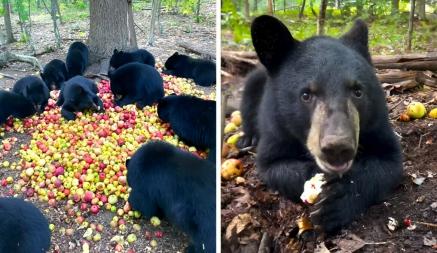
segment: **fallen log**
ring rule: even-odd
[[[180,42],[176,45],[184,49],[188,52],[191,53],[199,55],[203,58],[211,60],[215,60],[216,59],[215,55],[212,54],[206,51],[196,48],[193,47],[187,43],[183,42]]]
[[[405,62],[385,63],[374,63],[374,67],[378,69],[394,69],[413,70],[420,70],[424,71],[427,70],[436,71],[437,69],[437,60],[433,61],[424,60],[422,61],[411,61]]]

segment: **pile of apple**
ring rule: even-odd
[[[57,97],[59,92],[52,92],[46,111],[40,115],[23,120],[8,120],[4,131],[28,132],[32,137],[29,144],[21,146],[19,153],[20,160],[2,167],[19,170],[20,174],[18,181],[11,182],[12,178],[7,178],[0,182],[4,186],[13,183],[13,188],[9,190],[11,194],[21,193],[29,198],[36,197],[54,207],[63,203],[67,215],[76,219],[77,223],[82,224],[88,214],[98,214],[103,208],[112,211],[118,218],[110,226],[124,229],[126,220],[140,217],[139,213],[132,210],[127,202],[130,189],[127,184],[126,179],[127,170],[125,162],[141,145],[149,140],[162,140],[189,151],[201,157],[206,157],[206,154],[184,144],[172,131],[169,124],[163,122],[158,118],[156,105],[147,106],[141,110],[134,105],[129,105],[122,108],[114,105],[109,82],[102,80],[98,85],[100,97],[104,103],[105,112],[99,113],[93,112],[77,113],[77,119],[73,121],[65,121],[60,114],[60,108],[55,105]],[[181,78],[163,75],[165,94],[189,94],[208,99],[215,99],[215,93],[207,94],[194,88],[193,83]],[[11,140],[2,142],[2,149],[10,149]]]

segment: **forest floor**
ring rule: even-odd
[[[334,252],[437,252],[437,246],[437,141],[437,121],[428,117],[407,122],[398,121],[399,116],[411,101],[423,102],[428,110],[437,107],[437,90],[426,86],[422,86],[400,93],[387,94],[386,101],[390,111],[389,116],[394,131],[399,135],[404,157],[404,177],[401,184],[390,198],[383,203],[373,206],[337,235],[309,242],[302,241],[296,236],[298,229],[295,221],[308,211],[303,205],[293,203],[267,188],[257,175],[255,162],[256,150],[242,151],[227,147],[222,162],[227,159],[234,158],[242,160],[244,171],[240,178],[221,182],[221,214],[222,252],[237,252],[241,253],[258,252],[321,252],[325,253]],[[230,95],[225,108],[225,126],[230,120],[230,114],[240,107],[244,76],[227,77],[230,81],[221,86],[222,92]],[[394,218],[401,224],[395,231],[391,231],[386,227],[390,216]],[[411,230],[402,225],[405,218],[410,220],[417,226]],[[224,140],[241,130],[240,128],[225,135]]]
[[[115,229],[111,227],[110,222],[117,215],[101,207],[101,210],[96,216],[83,211],[82,215],[88,224],[75,221],[75,215],[69,216],[65,210],[67,204],[65,200],[57,201],[56,205],[52,206],[36,197],[26,197],[22,194],[18,194],[19,197],[24,197],[40,208],[49,221],[54,227],[50,252],[114,252],[117,247],[121,248],[121,252],[182,252],[187,245],[188,241],[187,237],[177,229],[164,221],[157,227],[152,226],[147,219],[133,220],[127,217],[126,230]],[[215,2],[208,1],[202,8],[202,20],[199,24],[194,22],[194,17],[163,12],[161,17],[162,25],[162,33],[155,36],[156,40],[153,46],[147,46],[147,33],[149,24],[150,10],[144,10],[136,11],[134,15],[139,48],[145,48],[151,52],[159,62],[163,63],[174,51],[185,52],[177,46],[177,42],[184,42],[215,56]],[[78,40],[86,42],[88,36],[89,22],[88,18],[79,18],[87,14],[81,13],[74,19],[66,22],[60,26],[61,37],[63,38],[61,48],[56,50],[50,17],[46,14],[32,16],[33,26],[32,34],[36,50],[36,57],[43,66],[51,60],[56,58],[64,60],[69,46],[73,42]],[[19,133],[13,130],[6,132],[0,141],[0,180],[4,180],[8,177],[12,177],[14,183],[0,186],[0,197],[16,194],[12,186],[23,177],[21,171],[4,166],[4,162],[11,164],[20,162],[19,152],[22,147],[30,145],[32,137],[30,133]],[[38,70],[28,64],[20,62],[12,62],[0,69],[0,73],[14,77],[16,80],[0,77],[0,89],[10,89],[17,80],[29,74],[38,74]],[[31,54],[28,45],[19,41],[8,45],[2,45],[0,49],[22,54]],[[84,235],[89,227],[93,227],[98,224],[103,225],[103,229],[100,233],[102,238],[97,241],[91,240]],[[197,94],[206,94],[213,100],[215,87],[203,91],[189,82],[190,89]],[[134,232],[137,236],[137,240],[133,243],[126,243],[126,235]],[[12,17],[15,37],[19,37],[19,28],[16,17]],[[2,141],[11,142],[12,139],[12,150],[5,152],[2,148]],[[87,74],[97,73],[98,69],[95,65],[88,68]],[[185,85],[186,81],[175,80],[173,84]],[[141,228],[138,232],[133,227],[133,223],[140,224]],[[78,204],[73,207],[74,212],[80,212]],[[151,246],[151,240],[157,241],[157,246]],[[119,201],[117,208],[123,208]],[[74,233],[67,234],[72,228]],[[116,236],[123,236],[122,240]],[[90,251],[86,251],[87,244]],[[179,90],[183,92],[186,87]],[[94,228],[92,236],[96,233]]]

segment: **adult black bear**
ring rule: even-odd
[[[252,108],[259,117],[256,123],[247,119],[253,116],[246,107],[242,112],[243,124],[252,123],[244,126],[252,136],[246,136],[246,143],[251,143],[253,137],[258,138],[257,151],[257,167],[260,176],[266,184],[297,203],[303,190],[304,182],[318,172],[325,172],[328,179],[317,204],[312,207],[311,218],[314,224],[319,226],[326,232],[331,233],[350,223],[357,215],[363,212],[371,205],[381,201],[399,184],[402,177],[402,158],[399,144],[389,123],[384,94],[376,77],[372,66],[368,49],[368,29],[363,21],[357,20],[351,30],[339,39],[321,36],[311,38],[301,42],[294,39],[286,27],[278,20],[269,16],[262,16],[255,19],[251,28],[253,44],[261,62],[265,67],[264,75],[257,73],[257,81],[249,78],[245,91],[243,106],[261,98],[261,104]]]
[[[142,108],[147,105],[151,105],[164,96],[163,79],[157,70],[153,67],[140,63],[128,63],[115,70],[108,73],[110,80],[111,90],[116,99],[115,103],[119,106],[136,103],[137,107]]]
[[[182,95],[170,95],[161,99],[158,104],[158,115],[162,121],[169,122],[172,129],[186,144],[195,146],[201,149],[214,149],[216,142],[216,102],[211,100],[205,100],[194,96]]]
[[[77,75],[83,75],[87,67],[88,63],[89,52],[88,48],[84,43],[80,42],[75,42],[70,45],[67,55],[66,59],[66,63],[68,72],[69,79]]]
[[[40,253],[47,252],[50,246],[51,236],[48,222],[41,212],[32,204],[16,198],[0,198],[0,252],[9,253],[9,252],[20,253]]]
[[[0,90],[0,125],[6,122],[7,118],[11,116],[22,119],[30,116],[36,113],[35,109],[31,101],[27,99],[22,95],[7,91],[3,90]]]
[[[210,86],[216,84],[216,64],[210,60],[200,59],[195,59],[185,55],[180,54],[176,52],[171,56],[169,57],[165,63],[165,68],[166,68],[163,72],[164,74],[173,75],[178,77],[189,78],[193,79],[196,84],[202,86]]]
[[[149,142],[137,150],[130,160],[126,162],[128,170],[127,176],[128,184],[132,189],[128,200],[133,209],[138,210],[147,218],[154,216],[163,217],[189,235],[191,242],[185,252],[204,252],[211,253],[215,252],[216,242],[215,232],[216,228],[215,215],[216,210],[215,197],[216,187],[215,165],[164,142]]]
[[[155,67],[155,59],[153,55],[151,53],[144,49],[139,49],[132,52],[119,51],[116,49],[114,49],[113,54],[110,60],[110,67],[117,69],[123,65],[132,62],[136,62],[141,63]]]
[[[58,90],[61,88],[61,84],[68,79],[68,73],[66,65],[63,61],[58,59],[54,59],[49,62],[49,63],[45,65],[42,73],[40,73],[41,78],[42,78],[47,86],[50,90]]]
[[[73,120],[77,118],[74,112],[81,112],[90,109],[99,111],[103,110],[103,104],[100,98],[96,95],[98,91],[97,85],[92,81],[84,77],[80,76],[76,76],[64,83],[61,90],[58,101],[57,100],[57,105],[62,107],[61,113],[64,118],[68,120]]]
[[[48,104],[49,94],[49,90],[43,81],[39,77],[33,76],[27,76],[22,78],[15,83],[12,91],[23,96],[29,100],[30,100],[36,112],[40,113],[44,111],[47,104]]]

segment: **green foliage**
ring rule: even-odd
[[[21,22],[27,22],[29,19],[29,2],[25,0],[14,0],[13,3],[13,8],[16,13],[18,13],[19,18]]]

